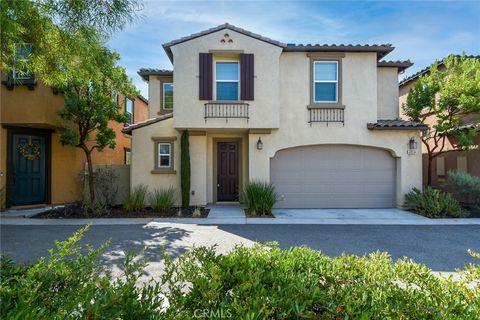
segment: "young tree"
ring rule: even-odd
[[[85,154],[87,162],[90,199],[94,202],[95,198],[92,158],[92,152],[96,150],[101,151],[106,147],[115,148],[116,143],[114,130],[108,126],[111,120],[124,124],[127,120],[127,116],[112,98],[112,92],[120,93],[133,99],[138,93],[136,89],[127,76],[124,69],[116,64],[119,58],[118,54],[106,48],[99,42],[93,42],[89,40],[86,46],[81,48],[74,64],[64,68],[64,75],[68,80],[61,89],[64,93],[65,101],[64,107],[59,113],[62,123],[60,141],[62,145],[68,145],[80,148]]]
[[[469,58],[464,55],[460,58],[452,55],[444,59],[445,70],[438,70],[438,63],[432,64],[428,74],[420,78],[409,92],[406,103],[401,107],[410,120],[427,124],[427,119],[434,124],[430,124],[430,129],[421,136],[427,153],[428,186],[432,183],[432,163],[434,159],[446,151],[447,141],[454,142],[453,146],[456,150],[469,151],[479,147],[474,143],[474,138],[479,135],[480,90],[480,60]],[[465,126],[465,116],[474,117],[469,126]]]

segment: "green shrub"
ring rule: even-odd
[[[32,265],[28,266],[18,266],[14,264],[5,256],[1,256],[0,301],[0,319],[160,319],[159,310],[163,302],[160,287],[157,283],[152,282],[143,287],[137,286],[139,278],[146,264],[145,260],[135,261],[135,255],[127,253],[122,268],[122,274],[114,280],[109,271],[101,267],[99,260],[107,244],[95,249],[88,247],[84,254],[78,244],[88,227],[75,232],[68,240],[54,243],[56,248],[49,250],[50,256],[46,258],[42,258]]]
[[[140,211],[144,209],[145,205],[145,203],[149,194],[147,186],[141,184],[136,186],[135,186],[133,190],[126,198],[123,205],[124,209],[128,211]]]
[[[196,310],[206,310],[214,314],[222,313],[232,319],[476,319],[480,313],[480,287],[467,285],[478,273],[480,267],[471,265],[465,273],[460,273],[458,282],[452,279],[439,279],[425,265],[417,264],[406,258],[393,262],[388,254],[378,252],[362,257],[347,255],[331,258],[318,251],[303,247],[282,250],[275,246],[267,248],[257,244],[250,248],[238,246],[227,255],[217,254],[213,248],[195,248],[174,261],[166,258],[166,271],[162,282],[167,285],[166,296],[170,306],[166,311],[167,318],[187,319],[195,314]]]
[[[245,203],[247,211],[251,214],[255,214],[259,215],[270,214],[277,200],[277,194],[273,185],[269,183],[265,182],[256,182],[254,181],[249,183],[244,187],[243,194],[243,199]]]
[[[480,210],[480,178],[471,175],[467,173],[457,172],[449,172],[447,179],[443,185],[444,189],[452,194],[455,199],[460,202],[463,207],[469,210]]]
[[[157,210],[167,209],[170,208],[174,207],[175,201],[175,188],[171,187],[167,189],[155,189],[151,195],[150,196],[150,202],[152,209]]]
[[[405,195],[405,202],[404,206],[407,210],[411,210],[424,216],[432,218],[459,217],[464,217],[469,214],[463,210],[458,202],[452,196],[452,195],[430,187],[425,187],[422,192],[418,188],[413,188],[412,191]]]

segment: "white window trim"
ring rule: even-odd
[[[338,103],[338,75],[339,65],[338,61],[331,61],[323,60],[321,61],[314,61],[313,64],[313,89],[312,87],[313,93],[313,97],[314,103]],[[331,101],[323,101],[315,100],[316,94],[316,89],[315,84],[317,83],[335,83],[335,87],[336,91],[335,95],[336,99]],[[336,80],[315,80],[315,71],[317,62],[318,64],[323,63],[335,63],[336,67]]]
[[[173,110],[173,100],[172,103],[172,107],[170,108],[165,107],[165,85],[172,85],[172,89],[174,90],[173,83],[163,83],[162,86],[162,95],[163,95],[162,99],[162,103],[163,109],[168,110]]]
[[[214,71],[213,69],[214,75],[213,73],[214,81],[214,88],[213,88],[215,100],[218,101],[240,101],[240,61],[236,60],[215,60],[214,63]],[[237,70],[238,80],[217,80],[216,77],[216,71],[217,63],[237,63]],[[217,86],[217,82],[234,83],[238,83],[237,88],[238,90],[237,95],[237,99],[235,100],[218,100],[217,97],[217,89],[216,91]]]
[[[158,168],[171,168],[171,153],[172,147],[170,142],[159,142],[157,143],[158,153],[158,162],[157,164]],[[161,157],[163,156],[168,156],[169,162],[168,166],[163,165],[162,167],[161,162]],[[169,153],[168,154],[164,153],[162,155],[161,150],[161,145],[168,145],[169,149]]]

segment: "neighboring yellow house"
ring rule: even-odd
[[[13,206],[56,204],[68,203],[80,200],[81,196],[80,174],[84,171],[85,155],[79,148],[63,146],[59,143],[58,118],[57,112],[63,107],[64,101],[62,93],[56,93],[50,88],[29,78],[19,80],[14,87],[7,81],[8,76],[3,74],[0,90],[0,187],[7,196],[7,204]],[[117,145],[115,149],[106,148],[103,152],[94,152],[93,158],[94,164],[123,164],[130,159],[131,138],[121,132],[125,125],[112,122],[117,138]],[[117,102],[124,107],[128,106],[128,110],[133,114],[133,122],[142,121],[148,117],[148,101],[141,96],[133,101],[120,97]]]
[[[420,133],[427,126],[399,119],[398,94],[398,73],[411,65],[410,61],[380,61],[395,48],[390,45],[301,45],[285,44],[228,24],[224,24],[162,45],[173,65],[173,70],[142,69],[138,72],[149,84],[150,120],[127,127],[122,131],[133,135],[132,147],[131,188],[142,183],[151,189],[173,187],[180,191],[180,135],[184,129],[190,132],[191,190],[191,206],[224,201],[241,201],[241,191],[246,182],[257,180],[273,183],[280,197],[277,208],[367,208],[400,206],[406,193],[414,187],[421,187],[421,153],[415,149],[420,140]],[[170,90],[174,90],[172,107],[170,101]]]
[[[455,150],[454,141],[447,139],[445,143],[444,151],[446,152],[436,157],[432,164],[432,185],[438,186],[442,184],[445,180],[449,171],[467,172],[472,175],[480,177],[480,150],[474,150],[467,153]],[[428,67],[402,80],[399,84],[399,103],[401,118],[408,119],[402,112],[402,106],[406,103],[409,91],[413,88],[418,79],[429,72],[430,67]],[[423,155],[423,184],[427,184],[427,175],[428,161],[426,148],[422,142],[421,146]],[[464,118],[465,126],[479,125],[480,121],[480,115],[472,115]],[[426,120],[426,124],[431,127],[436,124],[436,120],[433,116],[429,116]],[[438,67],[440,71],[446,70],[442,60],[438,62]],[[467,57],[473,59],[480,59],[480,56],[472,56]],[[480,137],[476,137],[475,143],[480,144]]]

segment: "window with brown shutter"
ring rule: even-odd
[[[240,91],[240,100],[254,100],[254,54],[240,54],[240,76],[241,80]]]
[[[199,56],[199,100],[212,100],[213,77],[212,76],[213,71],[212,70],[212,53],[200,53]]]

